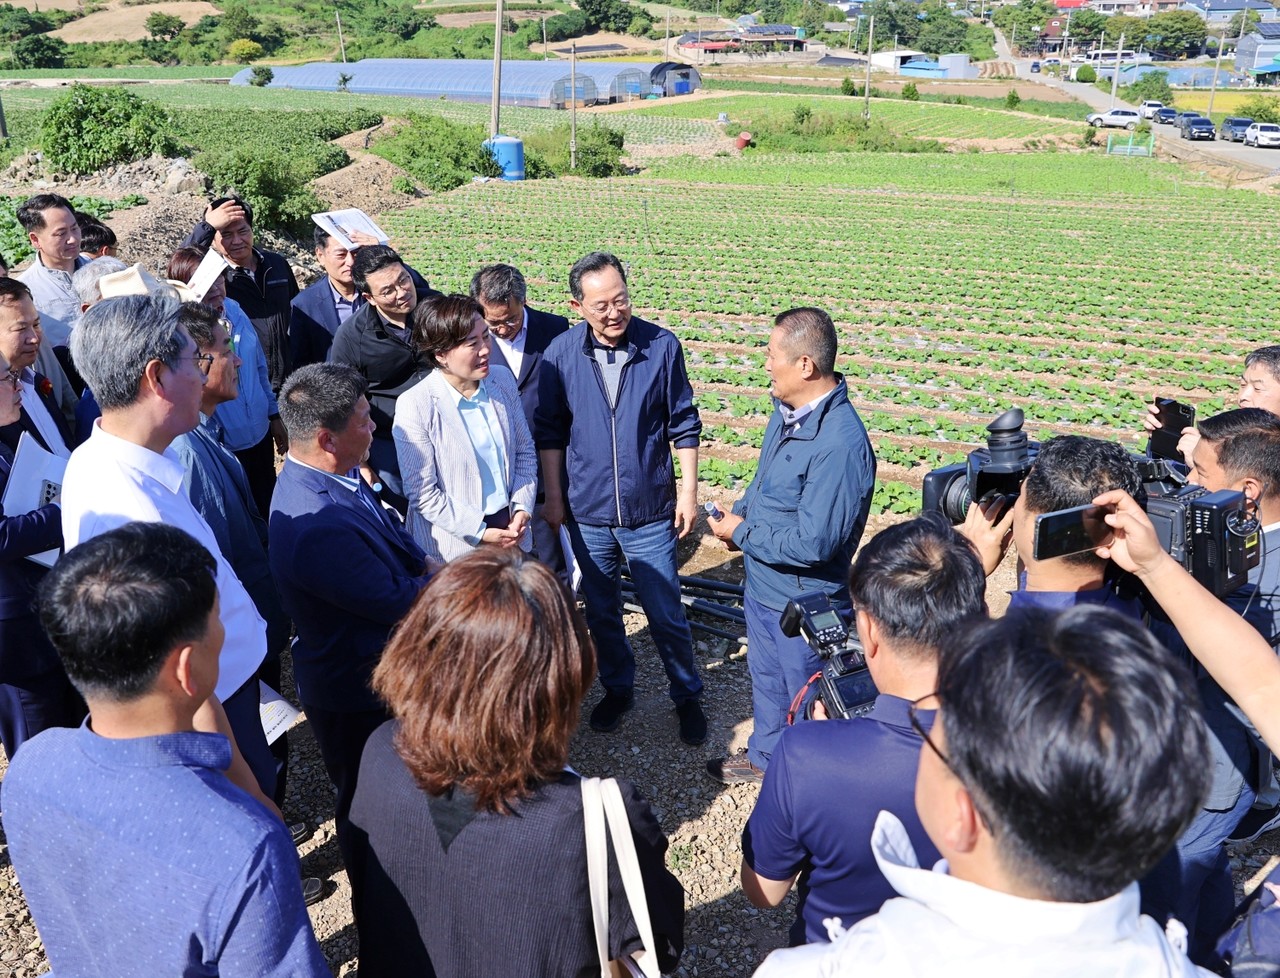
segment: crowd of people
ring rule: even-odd
[[[607,868],[591,862],[596,783],[569,767],[569,741],[596,680],[588,727],[607,736],[635,705],[636,659],[623,622],[625,568],[669,684],[676,737],[693,748],[708,740],[703,689],[680,591],[676,544],[696,526],[700,421],[677,336],[635,314],[623,261],[592,251],[567,271],[569,319],[531,308],[521,271],[503,263],[476,269],[467,294],[441,295],[388,244],[314,234],[321,279],[301,291],[285,258],[255,246],[252,208],[235,197],[216,199],[161,271],[124,263],[129,245],[55,194],[39,194],[17,210],[36,256],[16,277],[0,276],[0,738],[10,762],[0,793],[9,854],[57,975],[329,975],[304,907],[324,895],[321,881],[302,878],[295,843],[308,829],[285,818],[289,736],[263,728],[262,699],[280,689],[283,655],[333,789],[337,843],[350,880],[361,975],[469,976],[671,972],[684,951],[684,892],[666,864],[667,841],[641,786],[620,781]],[[1179,434],[1191,483],[1242,492],[1261,558],[1244,585],[1219,601],[1159,546],[1135,457],[1119,445],[1071,434],[1044,440],[1017,494],[972,505],[961,527],[929,512],[863,540],[877,474],[874,451],[837,367],[838,329],[824,310],[798,306],[775,317],[765,362],[774,403],[754,479],[730,510],[707,515],[711,533],[743,558],[753,728],[746,752],[705,762],[717,782],[761,785],[742,835],[742,891],[756,906],[775,906],[798,890],[789,947],[769,955],[759,975],[1187,975],[1280,966],[1280,873],[1249,907],[1236,907],[1225,846],[1280,825],[1280,797],[1269,750],[1280,748],[1280,503],[1280,346],[1247,358],[1239,405]],[[855,627],[876,699],[854,718],[828,717],[822,702],[798,710],[824,662],[779,619],[797,596],[822,596]],[[1106,507],[1107,540],[1077,554],[1036,559],[1037,518],[1087,504]],[[989,619],[985,589],[1011,546],[1020,572],[1007,614]]]

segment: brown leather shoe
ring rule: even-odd
[[[765,772],[751,762],[746,751],[741,751],[726,758],[708,760],[705,765],[710,776],[724,784],[762,783]]]

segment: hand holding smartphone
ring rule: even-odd
[[[1159,427],[1150,433],[1148,452],[1153,457],[1183,462],[1182,456],[1178,449],[1178,443],[1185,428],[1194,427],[1196,414],[1194,407],[1169,398],[1156,398],[1155,403],[1157,409],[1156,417]]]

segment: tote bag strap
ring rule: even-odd
[[[657,961],[656,948],[644,886],[628,815],[616,780],[610,778],[599,781],[599,789],[618,861],[622,882],[643,947],[643,952],[633,959],[642,973],[649,978],[660,978],[661,972]],[[607,916],[607,892],[605,910]]]
[[[590,899],[591,903],[595,938],[602,978],[609,978],[612,973],[608,948],[608,923],[609,913],[608,890],[608,854],[605,818],[600,778],[580,778],[583,805],[585,838]]]

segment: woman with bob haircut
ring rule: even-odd
[[[517,550],[483,547],[448,564],[434,576],[399,626],[374,673],[373,684],[394,717],[373,734],[365,749],[351,814],[353,865],[349,866],[360,946],[360,978],[412,975],[487,978],[498,975],[579,976],[600,975],[588,886],[580,776],[566,767],[569,741],[579,721],[580,705],[594,678],[594,651],[583,619],[552,571]],[[683,945],[683,891],[664,865],[667,841],[647,802],[624,780],[621,787],[644,881],[659,962],[664,972],[676,968]],[[641,943],[613,858],[609,861],[609,954],[615,958],[641,949]]]
[[[407,528],[431,558],[448,561],[484,543],[530,550],[531,534],[527,532],[536,497],[537,457],[514,377],[504,364],[490,365],[491,340],[481,307],[467,295],[434,296],[419,303],[410,315],[411,341],[431,373],[399,397],[392,429],[408,504]]]

